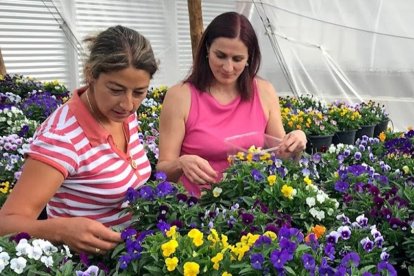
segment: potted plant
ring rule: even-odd
[[[330,105],[328,112],[330,118],[336,121],[339,131],[334,135],[333,139],[333,143],[336,144],[342,143],[345,144],[353,144],[355,139],[356,131],[360,128],[361,118],[361,114],[353,107],[342,102],[338,102]]]
[[[365,135],[369,137],[373,137],[374,133],[375,126],[380,122],[380,118],[377,115],[375,106],[372,104],[372,100],[368,102],[363,102],[357,105],[356,104],[356,109],[361,115],[361,124],[360,128],[357,132],[356,135],[356,139],[358,139]]]
[[[308,139],[307,152],[311,153],[321,151],[325,151],[331,145],[333,136],[338,130],[337,124],[335,120],[330,119],[328,115],[317,110],[309,110],[303,113],[303,130],[307,136]]]
[[[379,121],[375,127],[374,132],[374,137],[378,137],[381,132],[385,132],[387,130],[388,124],[390,120],[389,113],[385,110],[385,105],[381,105],[380,103],[372,101],[369,101],[369,104],[371,104],[374,111],[379,120]]]

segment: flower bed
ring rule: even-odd
[[[394,275],[411,272],[414,261],[414,130],[403,133],[383,132],[379,138],[364,137],[352,145],[333,145],[324,153],[306,154],[297,162],[282,160],[271,154],[252,147],[245,153],[239,153],[229,158],[230,166],[221,182],[202,194],[200,199],[187,195],[182,186],[166,181],[165,175],[161,172],[154,174],[153,179],[137,190],[130,189],[127,194],[128,209],[133,215],[130,227],[121,231],[124,242],[105,256],[90,256],[72,253],[66,246],[57,246],[22,234],[0,238],[0,275],[26,274],[30,271],[45,275],[276,275],[288,274],[293,275]],[[154,89],[138,112],[140,117],[142,137],[153,165],[157,158],[158,117],[166,87]],[[21,128],[13,133],[7,133],[0,138],[2,153],[18,156],[9,159],[18,161],[0,165],[12,169],[10,174],[2,173],[4,179],[0,185],[0,192],[10,193],[22,161],[22,150],[31,140],[26,136],[18,136]],[[10,94],[2,103],[10,110],[14,99]],[[307,104],[314,108],[319,105],[310,100]],[[26,114],[13,111],[17,119]],[[3,122],[0,129],[11,131]],[[33,84],[27,85],[32,90]]]

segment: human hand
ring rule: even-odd
[[[184,155],[179,158],[179,163],[184,175],[192,182],[200,185],[204,185],[208,183],[215,183],[217,180],[218,174],[211,166],[208,161],[196,155]]]
[[[303,151],[306,147],[307,140],[306,137],[305,133],[301,130],[294,130],[285,135],[282,140],[277,151],[277,154],[282,157],[290,157],[295,155],[298,153]]]
[[[96,254],[103,254],[112,249],[119,243],[122,242],[121,234],[113,231],[99,222],[88,218],[78,217],[58,219],[56,220],[62,220],[61,237],[62,242],[67,245],[72,249],[78,252],[86,252]]]

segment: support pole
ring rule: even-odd
[[[187,0],[189,16],[190,30],[192,49],[193,58],[195,58],[196,51],[203,32],[203,22],[202,13],[201,0]]]
[[[1,51],[1,48],[0,51],[0,75],[4,75],[2,76],[6,75],[6,69],[5,65]]]

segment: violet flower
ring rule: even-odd
[[[264,261],[264,258],[262,254],[260,253],[254,253],[256,254],[252,254],[250,257],[251,266],[255,269],[258,270],[262,270],[262,265]]]
[[[360,241],[361,244],[363,248],[366,252],[370,252],[372,251],[374,247],[374,243],[368,238],[370,237],[366,237]]]
[[[76,276],[97,276],[99,272],[99,268],[96,266],[93,265],[89,267],[88,266],[87,270],[83,271],[76,271]]]
[[[303,254],[301,258],[305,269],[310,272],[313,273],[315,269],[315,260],[311,254],[306,253],[304,254]]]
[[[389,274],[391,276],[397,276],[397,272],[393,266],[393,265],[389,263],[386,261],[381,261],[377,266],[378,271],[380,272],[384,270],[386,270]]]

